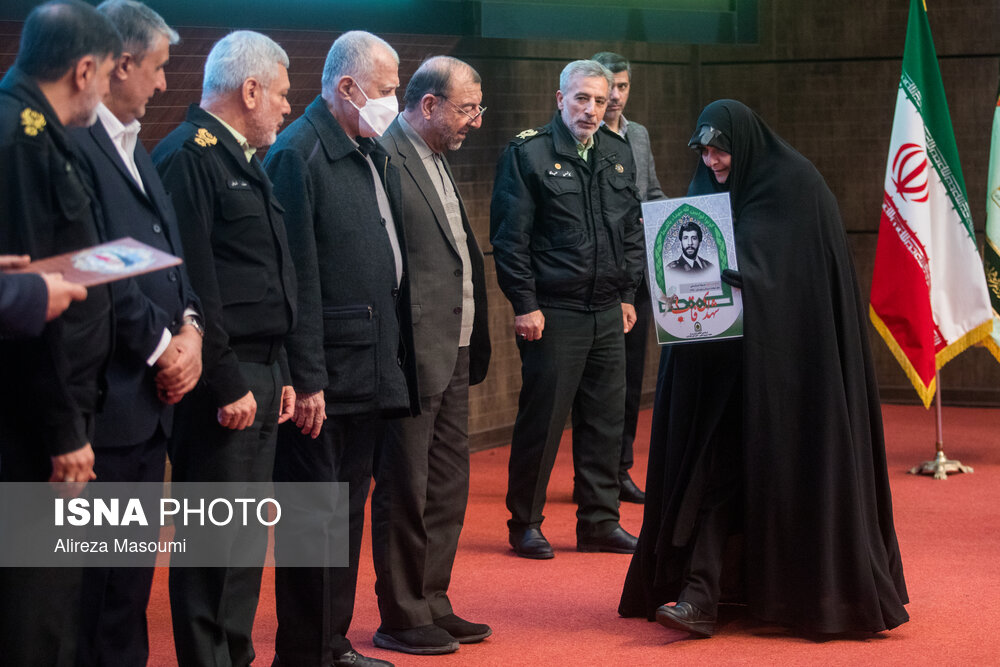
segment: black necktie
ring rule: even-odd
[[[366,157],[375,149],[376,142],[371,137],[356,137],[356,141],[358,144],[358,149],[361,154]]]

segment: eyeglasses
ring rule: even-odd
[[[435,96],[445,100],[454,108],[458,111],[464,114],[469,118],[470,122],[474,122],[482,116],[486,112],[487,108],[482,106],[476,105],[477,113],[473,114],[470,113],[463,108],[454,103],[444,95],[435,95]]]

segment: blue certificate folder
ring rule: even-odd
[[[647,276],[658,343],[665,345],[688,342],[718,340],[741,337],[743,333],[743,311],[741,291],[723,282],[720,274],[726,269],[737,269],[731,205],[728,192],[647,202],[642,204],[647,258]]]

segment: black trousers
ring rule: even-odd
[[[275,643],[276,653],[275,663],[285,667],[312,667],[329,664],[352,647],[346,635],[352,621],[364,520],[364,510],[371,481],[374,448],[384,429],[385,421],[371,415],[359,416],[329,416],[316,440],[306,436],[290,421],[280,428],[274,475],[275,482],[347,482],[349,492],[349,563],[347,567],[275,567],[275,589],[278,626]],[[276,552],[282,549],[284,527],[279,524],[275,532]],[[343,538],[334,531],[329,531],[331,537]]]
[[[462,347],[451,380],[442,394],[421,397],[421,415],[390,421],[376,451],[375,484],[372,500],[372,538],[378,600],[382,625],[389,629],[407,629],[431,624],[434,619],[453,613],[447,593],[467,505],[469,486],[468,398],[469,386],[469,349]]]
[[[513,517],[507,522],[511,533],[515,535],[542,523],[547,486],[567,418],[572,409],[573,458],[576,486],[574,496],[577,502],[577,536],[582,537],[599,537],[610,533],[618,523],[618,472],[625,397],[625,359],[622,311],[618,305],[604,311],[588,312],[543,308],[545,323],[542,338],[536,341],[518,341],[522,364],[522,385],[510,452],[507,506]]]
[[[0,568],[0,663],[29,667],[73,667],[76,658],[80,616],[80,605],[83,567],[67,567],[63,568]],[[3,414],[0,424],[0,482],[46,482],[52,473],[50,458],[39,444],[36,430],[18,415]],[[86,414],[87,432],[91,441],[93,434],[93,417]]]
[[[251,636],[259,595],[262,567],[266,552],[268,536],[266,527],[259,525],[239,526],[234,523],[226,528],[212,528],[211,539],[226,541],[230,553],[259,556],[260,567],[170,567],[169,588],[175,649],[180,667],[194,667],[223,665],[248,666],[255,657]],[[277,363],[267,364],[240,361],[240,370],[249,385],[257,403],[257,412],[252,425],[241,431],[224,428],[217,423],[217,408],[201,384],[178,405],[170,448],[173,480],[179,482],[268,482],[272,475],[282,384],[281,373]],[[179,525],[174,539],[185,539],[185,532]],[[172,561],[176,562],[180,554],[172,554]]]
[[[624,425],[621,441],[621,450],[619,470],[619,476],[624,477],[634,465],[633,446],[637,430],[637,426],[647,352],[648,336],[652,317],[650,297],[644,277],[636,291],[635,306],[637,319],[635,325],[625,336],[626,366],[626,383]]]
[[[146,612],[154,574],[156,554],[149,554],[149,567],[88,567],[83,570],[82,609],[77,660],[78,667],[142,667],[148,662],[149,648]],[[151,439],[144,442],[125,447],[95,447],[95,471],[100,482],[134,482],[163,483],[167,444],[167,437],[159,426]],[[152,520],[148,533],[140,539],[158,540],[159,525]]]

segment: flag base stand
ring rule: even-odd
[[[908,474],[916,474],[933,475],[934,479],[943,480],[947,479],[948,473],[974,473],[972,466],[963,465],[959,460],[948,460],[939,444],[935,460],[927,461],[910,469]]]
[[[959,460],[951,460],[946,457],[943,450],[943,426],[940,376],[938,371],[935,376],[935,394],[937,439],[936,444],[936,455],[933,460],[924,462],[910,469],[908,474],[917,474],[932,475],[935,480],[946,480],[949,473],[973,473],[973,467],[964,465]]]

